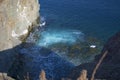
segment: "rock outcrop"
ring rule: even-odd
[[[45,71],[43,70],[42,70],[39,77],[40,80],[47,80],[46,77]]]
[[[16,80],[12,78],[8,76],[7,77],[7,73],[0,73],[0,80]]]
[[[96,65],[103,54],[107,51],[108,51],[108,52],[102,63],[99,67],[95,75],[95,78],[99,79],[114,80],[119,80],[120,78],[119,73],[120,75],[120,32],[117,33],[107,41],[107,42],[104,46],[103,50],[102,50],[101,54],[96,56],[94,61],[90,63],[88,63],[82,64],[73,69],[71,73],[73,73],[68,76],[74,80],[76,80],[79,75],[79,74],[82,69],[86,69],[88,72],[88,77],[91,78],[92,73]]]
[[[35,25],[36,27],[38,23],[37,19],[38,21],[39,15],[39,10],[40,6],[38,0],[0,0],[0,51],[10,48],[12,48],[12,47],[17,45],[21,43],[23,39],[25,39],[28,34],[30,29],[32,29]]]

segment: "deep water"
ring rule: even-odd
[[[86,0],[40,0],[41,8],[40,13],[42,17],[44,17],[47,23],[46,26],[46,31],[51,34],[52,32],[56,31],[58,33],[62,31],[67,32],[67,30],[76,30],[84,33],[85,35],[95,37],[101,40],[106,40],[112,35],[118,31],[120,30],[120,1],[118,0],[90,0],[92,1]]]
[[[44,47],[45,49],[45,53],[44,50],[40,50],[31,51],[35,49],[33,48],[26,48],[29,50],[26,52],[22,51],[27,58],[31,57],[33,58],[32,62],[28,60],[29,63],[25,63],[28,67],[31,63],[33,65],[30,70],[35,69],[35,71],[33,70],[35,79],[36,79],[39,74],[39,70],[44,69],[46,72],[47,78],[53,78],[58,80],[63,77],[66,77],[71,69],[76,66],[80,65],[80,64],[92,61],[94,58],[94,56],[100,53],[103,46],[107,39],[120,30],[120,26],[119,28],[120,22],[120,4],[119,6],[120,1],[118,0],[111,0],[107,1],[103,0],[91,0],[93,1],[85,0],[41,0],[40,3],[41,7],[40,11],[41,19],[41,26],[35,30],[27,40],[27,42],[35,42],[37,47],[38,45],[40,48]],[[48,53],[50,49],[51,53]],[[38,54],[36,56],[35,52],[36,53]],[[31,52],[28,51],[30,50]],[[46,54],[47,51],[47,56]]]
[[[45,29],[43,31],[39,33],[40,35],[40,37],[36,43],[38,45],[46,47],[56,52],[61,56],[64,57],[73,63],[77,65],[84,61],[87,62],[91,61],[93,58],[89,57],[98,54],[99,54],[102,48],[102,47],[109,37],[110,37],[117,32],[120,31],[120,4],[119,6],[120,1],[118,0],[108,0],[110,1],[104,0],[91,0],[93,1],[85,0],[40,0],[41,10],[40,8],[41,21],[46,22],[45,26],[43,26],[41,27]],[[94,49],[90,47],[91,45],[95,46],[95,49]],[[79,58],[78,56],[79,54]]]
[[[120,30],[120,1],[118,0],[41,0],[40,3],[41,7],[40,11],[41,19],[42,26],[36,29],[31,33],[26,42],[30,42],[28,43],[24,43],[17,46],[11,49],[6,50],[4,51],[0,51],[1,56],[0,59],[0,72],[6,72],[11,76],[18,79],[18,80],[22,80],[27,73],[29,73],[29,74],[32,79],[33,80],[37,80],[39,77],[40,72],[42,69],[46,71],[46,76],[48,79],[61,80],[61,78],[65,77],[66,78],[71,70],[73,68],[83,63],[92,61],[93,60],[95,55],[100,53],[104,43],[109,37]],[[31,43],[36,43],[34,44]]]
[[[39,77],[41,70],[44,70],[46,74],[46,78],[49,80],[61,80],[61,78],[66,77],[67,77],[72,68],[74,68],[74,65],[65,59],[61,57],[54,52],[46,48],[38,46],[34,44],[30,43],[23,43],[19,45],[14,47],[14,48],[2,51],[0,51],[0,72],[6,73],[10,76],[17,80],[25,80],[25,77],[28,76],[29,76],[30,80],[39,80]]]

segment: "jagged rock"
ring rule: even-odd
[[[26,35],[28,34],[30,29],[38,23],[37,21],[39,17],[39,6],[40,8],[38,0],[0,0],[0,51],[3,50],[10,48],[19,44],[23,41],[20,40],[22,39],[20,38],[25,39]]]

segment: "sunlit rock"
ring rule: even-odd
[[[0,73],[0,80],[16,80],[12,78],[8,76],[7,77],[7,73]]]
[[[36,27],[38,23],[37,19],[38,21],[39,15],[39,8],[40,6],[38,0],[0,0],[0,50],[4,50],[10,48],[11,48],[16,45],[20,44],[22,41],[20,40],[22,36],[22,39],[24,39],[28,34],[31,28],[32,29],[35,25]]]

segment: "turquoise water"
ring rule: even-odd
[[[81,63],[81,61],[86,62],[87,62],[93,59],[91,59],[91,55],[100,53],[101,50],[103,45],[109,37],[110,37],[117,32],[120,31],[120,1],[118,0],[74,0],[40,0],[41,7],[40,11],[41,19],[43,22],[46,22],[45,26],[42,26],[43,30],[44,31],[40,32],[40,37],[38,41],[37,42],[38,45],[49,48],[54,51],[58,53],[63,57],[64,57],[70,61],[71,62],[76,64],[77,65]],[[92,49],[91,45],[95,46],[95,49]],[[84,58],[84,59],[81,58],[85,57]]]
[[[95,55],[99,54],[100,53],[103,46],[103,43],[111,36],[118,31],[120,31],[120,0],[42,0],[40,1],[41,7],[40,12],[41,18],[41,22],[43,26],[36,28],[38,29],[33,29],[33,31],[30,35],[26,41],[26,42],[30,42],[19,46],[14,48],[16,52],[20,54],[16,55],[15,63],[11,66],[10,70],[13,70],[12,75],[16,77],[24,74],[21,74],[21,72],[30,73],[30,76],[34,79],[32,80],[37,80],[40,72],[41,70],[45,70],[47,79],[50,80],[61,80],[61,78],[68,77],[69,74],[74,67],[79,65],[83,63],[89,62],[93,60]],[[36,43],[38,45],[30,44],[32,43]],[[7,53],[10,51],[11,54],[11,49],[9,50],[8,49]],[[6,51],[4,52],[2,53],[6,53]]]
[[[70,30],[74,31],[76,30],[85,34],[86,35],[96,37],[101,40],[106,40],[115,33],[120,30],[120,1],[118,0],[113,0],[94,0],[88,1],[90,0],[42,0],[40,1],[41,7],[41,11],[40,9],[41,16],[45,18],[47,23],[46,26],[46,31],[48,31],[48,33],[53,34],[52,32],[57,32],[55,33],[59,34],[59,32],[64,32]]]

